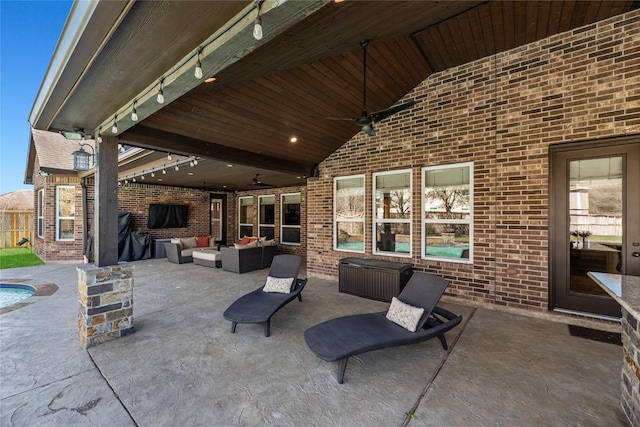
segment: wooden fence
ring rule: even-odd
[[[33,239],[33,224],[34,210],[8,211],[3,211],[0,211],[0,249],[23,247],[31,247]],[[21,245],[17,244],[24,238],[29,240]]]

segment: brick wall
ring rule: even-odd
[[[307,270],[310,276],[337,279],[339,259],[353,254],[332,251],[333,177],[366,173],[366,200],[371,200],[372,174],[379,171],[413,168],[413,252],[412,259],[372,256],[372,211],[366,213],[365,256],[415,264],[416,270],[435,272],[450,280],[449,294],[472,301],[545,312],[548,306],[548,148],[550,144],[576,142],[622,135],[640,134],[640,50],[638,40],[640,29],[640,10],[620,16],[432,75],[406,96],[419,102],[415,107],[376,124],[377,137],[369,137],[361,132],[320,164],[320,179],[308,181],[307,192],[308,225]],[[456,163],[474,161],[474,260],[473,265],[420,259],[420,167]]]
[[[83,259],[83,217],[82,188],[81,181],[76,175],[55,174],[47,177],[38,175],[40,165],[36,164],[34,170],[34,203],[35,207],[33,229],[34,252],[42,259],[46,261],[77,261]],[[58,185],[74,186],[76,195],[75,202],[74,241],[56,241],[56,189]],[[37,237],[37,212],[38,192],[44,188],[44,214],[45,218],[43,238]]]

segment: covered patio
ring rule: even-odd
[[[0,315],[1,368],[0,425],[106,425],[316,426],[402,426],[539,425],[618,426],[627,424],[620,403],[621,346],[572,336],[566,324],[444,301],[441,306],[464,316],[463,323],[447,334],[451,351],[445,352],[437,340],[369,353],[351,359],[342,386],[336,382],[336,364],[324,362],[312,354],[304,343],[303,331],[328,318],[355,313],[385,310],[387,304],[338,292],[337,282],[312,278],[303,292],[302,302],[292,301],[273,318],[271,337],[265,339],[261,325],[239,325],[234,335],[221,313],[233,300],[263,283],[267,269],[241,275],[192,264],[171,264],[160,258],[130,263],[135,268],[135,334],[84,350],[77,339],[77,265],[51,263],[40,267],[3,270],[3,280],[30,278],[31,282],[56,283],[60,289],[52,295],[28,300],[34,304]],[[581,320],[582,325],[603,329],[603,325]]]

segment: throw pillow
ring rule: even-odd
[[[289,293],[291,292],[291,287],[295,278],[279,278],[268,276],[265,284],[263,288],[264,292]]]
[[[239,244],[244,245],[250,243],[250,238],[246,236],[242,237],[239,243]]]
[[[189,237],[187,238],[181,238],[183,248],[196,248],[197,246],[197,241],[195,237]]]
[[[412,332],[415,332],[418,324],[421,318],[424,313],[424,309],[419,307],[414,307],[399,300],[394,296],[386,316],[387,319]]]
[[[184,248],[182,242],[180,238],[172,238],[170,241],[170,243],[181,245],[180,246],[181,251]]]
[[[205,237],[196,237],[197,245],[197,247],[209,247],[209,237],[207,236],[203,236]]]

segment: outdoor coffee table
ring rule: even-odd
[[[221,252],[217,250],[210,249],[194,250],[192,254],[194,264],[217,268],[221,268]]]

